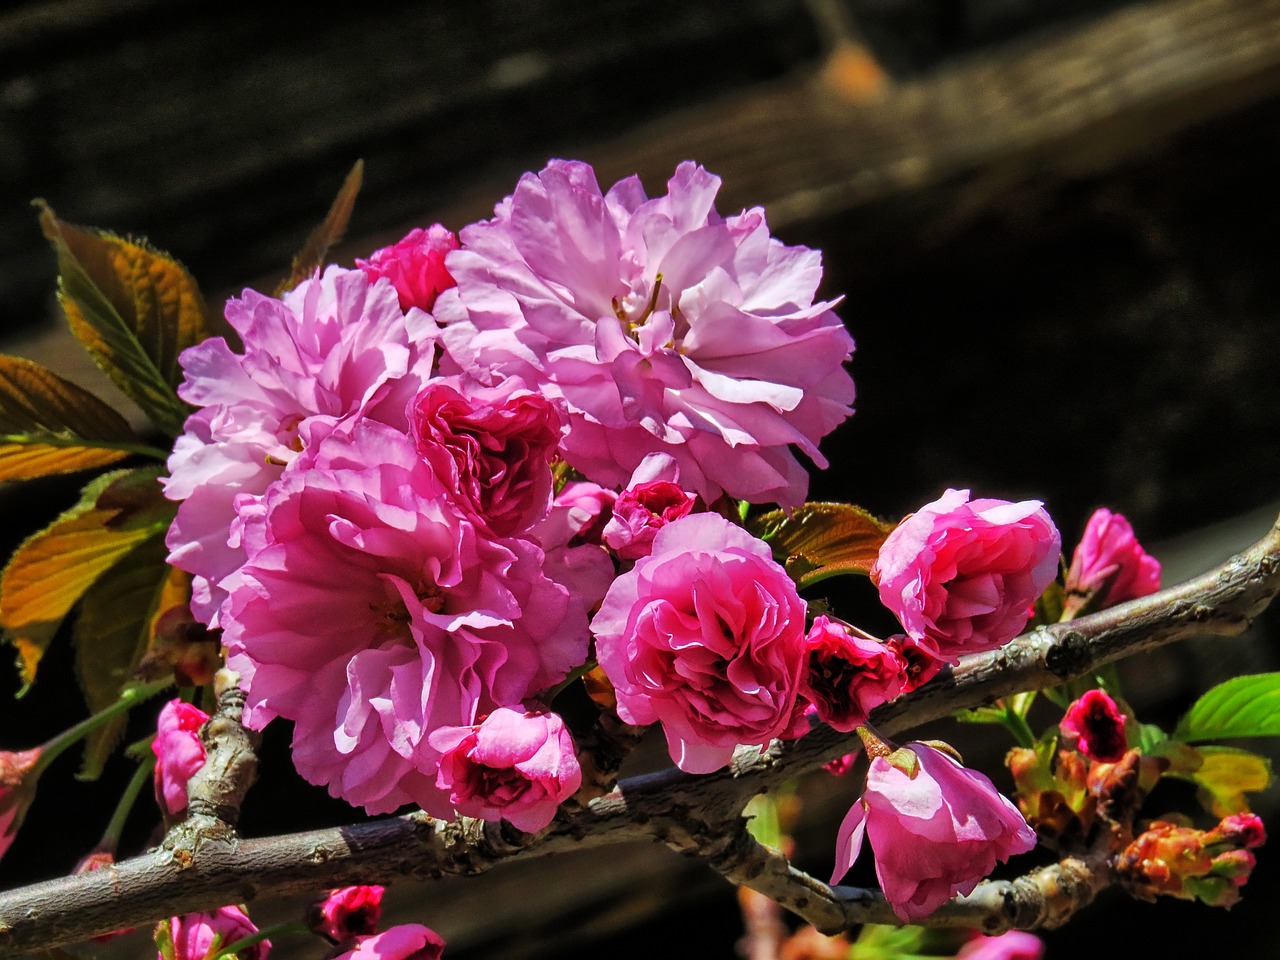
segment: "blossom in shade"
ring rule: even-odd
[[[858,857],[865,834],[872,847],[881,888],[894,913],[905,922],[921,921],[956,894],[969,894],[1001,861],[1034,848],[1036,836],[1018,811],[981,773],[964,767],[952,757],[924,743],[913,743],[891,755],[872,758],[863,795],[853,806],[839,828],[833,884],[845,875]]]
[[[1099,689],[1091,689],[1070,704],[1060,724],[1060,728],[1068,747],[1074,747],[1092,760],[1109,763],[1118,762],[1128,749],[1125,733],[1126,717],[1107,693]]]
[[[258,929],[240,906],[228,905],[211,912],[192,913],[161,922],[156,931],[156,941],[158,949],[158,960],[210,960],[222,949],[239,940],[257,933]],[[263,940],[237,953],[239,960],[266,960],[271,947],[270,940]]]
[[[969,500],[969,490],[952,490],[904,520],[885,540],[870,573],[883,603],[897,616],[907,634],[925,646],[939,659],[955,664],[961,655],[996,649],[1015,637],[1028,621],[1034,602],[1057,574],[1061,536],[1039,501],[1010,502],[992,499]]]
[[[487,820],[504,819],[519,829],[532,832],[549,825],[561,803],[576,793],[581,783],[581,770],[575,754],[573,741],[560,716],[551,711],[525,711],[503,707],[491,712],[481,723],[468,727],[445,727],[430,734],[431,746],[442,753],[437,784],[449,793],[450,801],[460,814]]]
[[[157,802],[168,818],[176,819],[184,816],[188,805],[187,785],[190,779],[205,763],[206,751],[199,733],[200,729],[209,719],[209,715],[193,705],[174,698],[163,707],[157,720],[157,732],[151,746],[156,758],[154,781]]]
[[[806,636],[808,666],[802,677],[801,695],[815,706],[818,718],[840,732],[848,733],[865,723],[871,710],[899,695],[905,673],[905,664],[890,647],[875,640],[853,634],[843,625],[819,615]]]
[[[1003,934],[992,936],[977,935],[964,944],[956,955],[956,960],[1041,960],[1044,953],[1044,943],[1039,937],[1030,932],[1018,930],[1009,930]]]
[[[243,341],[243,354],[234,352],[221,336],[208,339],[180,354],[185,379],[177,390],[182,399],[200,408],[189,417],[169,459],[165,496],[181,503],[167,537],[171,564],[194,575],[192,611],[208,626],[219,626],[219,608],[227,593],[221,582],[244,562],[244,551],[235,534],[234,522],[245,501],[256,501],[308,444],[314,444],[338,423],[364,416],[406,429],[405,406],[431,374],[437,328],[429,315],[419,310],[402,311],[390,282],[372,283],[363,272],[332,267],[319,278],[303,281],[279,300],[249,290],[227,304],[226,317]]]
[[[1067,592],[1089,596],[1097,607],[1104,608],[1156,592],[1160,589],[1161,567],[1160,562],[1147,553],[1138,541],[1130,524],[1123,515],[1099,507],[1090,517],[1080,542],[1074,551],[1066,579]]]
[[[554,684],[585,659],[588,641],[586,612],[563,585],[546,577],[543,550],[526,539],[492,539],[462,513],[403,432],[366,420],[331,435],[309,454],[307,468],[290,470],[270,488],[255,512],[243,519],[248,558],[234,582],[224,612],[224,637],[231,667],[248,678],[246,724],[258,729],[275,715],[294,721],[293,761],[301,776],[376,814],[413,802],[437,816],[451,816],[453,808],[435,782],[439,754],[426,740],[430,731],[443,726],[468,726],[499,706],[518,703]]]
[[[809,477],[790,449],[793,445],[821,467],[826,466],[816,444],[849,414],[855,388],[843,365],[854,345],[829,302],[813,302],[822,271],[819,253],[772,239],[760,208],[723,218],[713,208],[721,180],[690,161],[679,165],[664,196],[649,199],[636,177],[626,178],[603,194],[589,164],[553,159],[543,171],[522,177],[513,194],[497,206],[494,218],[462,230],[462,248],[447,259],[457,286],[441,295],[435,307],[451,362],[480,379],[520,376],[565,404],[568,416],[563,457],[589,479],[610,487],[622,486],[647,453],[666,452],[680,463],[682,485],[710,502],[724,493],[736,498],[794,507],[803,501]]]
[[[636,469],[627,486],[614,503],[612,516],[602,534],[603,542],[623,560],[634,560],[647,555],[656,532],[663,526],[692,512],[697,496],[684,490],[678,483],[679,468],[673,458],[665,454],[649,454]]]
[[[33,775],[42,752],[40,748],[22,751],[0,751],[0,858],[7,851],[24,819],[35,794],[35,783],[39,773]]]
[[[382,907],[381,903],[385,888],[378,885],[358,885],[328,891],[324,899],[311,904],[307,912],[307,921],[312,930],[335,943],[344,943],[358,936],[366,936],[375,933],[382,917]]]
[[[468,515],[497,536],[508,536],[526,529],[548,512],[553,482],[550,464],[559,440],[559,418],[549,400],[513,379],[494,387],[435,379],[427,384],[410,405],[411,427],[418,451]]]
[[[427,311],[431,310],[440,292],[455,284],[445,265],[446,254],[458,248],[457,236],[441,225],[435,224],[428,228],[415,228],[396,244],[376,250],[368,260],[356,259],[356,265],[373,281],[385,277],[392,283],[398,295],[401,307],[406,311],[414,307]]]
[[[404,924],[395,926],[381,933],[357,938],[350,949],[337,955],[333,960],[440,960],[445,944],[444,940],[430,928],[417,924]]]
[[[625,722],[640,725],[661,721],[673,761],[686,772],[706,773],[727,765],[736,744],[763,745],[776,737],[795,736],[807,729],[799,693],[807,656],[804,634],[805,607],[790,577],[772,558],[769,546],[716,514],[704,513],[681,518],[663,527],[654,538],[651,554],[614,581],[592,622],[598,660],[616,691],[618,714]]]

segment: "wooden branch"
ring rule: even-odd
[[[0,956],[72,943],[125,926],[140,926],[168,916],[269,894],[285,895],[350,884],[481,873],[506,860],[650,838],[693,852],[708,852],[732,879],[759,883],[799,908],[799,887],[815,896],[811,910],[826,926],[832,921],[819,884],[745,845],[740,831],[728,831],[729,841],[712,839],[713,831],[736,821],[749,797],[848,752],[857,738],[822,728],[797,741],[738,751],[729,769],[702,777],[671,771],[631,779],[538,834],[524,834],[504,824],[463,819],[449,824],[418,814],[350,826],[261,839],[226,838],[197,846],[188,859],[161,849],[94,872],[44,882],[0,895]],[[886,732],[898,731],[1001,696],[1071,680],[1121,657],[1192,636],[1240,634],[1280,593],[1280,520],[1259,542],[1208,573],[1175,587],[1069,623],[1038,629],[996,652],[968,658],[956,671],[875,712],[872,719]],[[1026,887],[989,884],[941,912],[939,922],[985,925],[993,915],[1018,926],[1052,922],[1066,904],[1086,903],[1096,889],[1095,865],[1087,864],[1033,881],[1045,890],[1055,882],[1066,899],[1039,898],[1054,907],[1044,913]],[[876,893],[840,890],[847,926],[881,917]]]

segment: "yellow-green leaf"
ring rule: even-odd
[[[21,544],[0,576],[0,625],[18,650],[21,673],[26,685],[34,680],[39,661],[64,617],[97,579],[137,545],[167,528],[176,507],[163,499],[157,480],[159,467],[117,471],[97,477],[83,489],[81,500],[44,529]]]
[[[864,509],[850,504],[816,502],[804,504],[789,515],[781,510],[765,513],[750,523],[752,531],[770,544],[775,556],[802,588],[832,576],[842,574],[867,574],[875,562],[880,547],[895,526],[878,519]]]
[[[22,480],[104,466],[144,449],[125,419],[93,395],[37,363],[22,358],[0,355],[0,480]]]
[[[172,436],[180,432],[189,409],[173,391],[183,375],[177,358],[184,349],[224,330],[210,313],[194,279],[176,259],[143,243],[60,221],[48,206],[39,201],[42,231],[53,246],[59,262],[59,300],[73,332],[101,368],[126,395],[133,399],[159,429]]]
[[[90,714],[95,714],[116,702],[123,688],[135,679],[134,670],[150,643],[156,612],[165,602],[172,568],[165,563],[167,552],[162,535],[157,534],[140,544],[99,577],[84,594],[72,633],[76,671]],[[124,715],[86,736],[83,763],[79,779],[96,780],[126,728],[128,717]]]
[[[1245,794],[1265,790],[1273,780],[1270,761],[1266,758],[1242,749],[1214,746],[1195,747],[1201,758],[1198,768],[1184,772],[1171,771],[1167,774],[1196,783],[1200,787],[1199,797],[1205,808],[1218,817],[1249,811],[1249,806]]]
[[[293,288],[301,281],[309,277],[323,265],[326,254],[332,245],[340,240],[347,228],[363,178],[363,160],[358,160],[350,171],[324,219],[308,237],[302,248],[294,258],[289,275],[278,284],[275,292],[277,296]]]

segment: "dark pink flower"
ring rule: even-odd
[[[157,734],[152,743],[152,750],[156,757],[154,779],[157,802],[168,818],[180,818],[185,814],[188,805],[187,786],[189,779],[205,764],[206,752],[198,731],[209,719],[209,715],[193,705],[174,698],[162,708],[157,723]]]
[[[951,490],[903,521],[884,541],[871,572],[883,603],[897,616],[907,634],[931,649],[939,659],[955,664],[961,655],[996,649],[1018,635],[1029,619],[1033,604],[1057,573],[1060,547],[1060,534],[1038,500],[1015,503],[991,499],[970,500],[968,490]]]
[[[1066,580],[1067,592],[1093,596],[1096,607],[1103,608],[1156,592],[1160,587],[1161,566],[1158,560],[1146,553],[1137,540],[1131,525],[1124,516],[1099,507],[1089,519],[1079,545],[1075,549]]]
[[[872,709],[900,695],[906,666],[893,650],[885,644],[853,634],[843,625],[819,615],[815,620],[806,638],[809,665],[802,676],[801,695],[815,706],[819,719],[841,732],[847,733],[864,724]]]
[[[330,890],[324,900],[313,903],[307,913],[308,923],[312,930],[335,943],[344,943],[358,936],[366,936],[375,933],[382,917],[381,901],[385,888],[377,885],[361,885]]]
[[[925,684],[940,672],[946,663],[937,656],[931,644],[927,644],[903,634],[894,634],[886,639],[885,643],[897,656],[903,665],[902,688],[900,694],[906,694]]]
[[[356,265],[373,281],[385,277],[391,281],[398,295],[401,308],[406,311],[413,307],[427,311],[431,311],[440,292],[455,284],[445,265],[445,257],[449,252],[458,248],[457,236],[438,223],[426,229],[415,228],[396,244],[376,250],[368,260],[356,259]]]
[[[228,905],[209,913],[194,913],[172,918],[157,930],[156,938],[159,960],[209,960],[226,946],[259,931],[240,906]],[[238,953],[239,960],[266,960],[271,946],[270,941],[264,940]]]
[[[1113,764],[1122,759],[1128,748],[1125,734],[1126,718],[1112,698],[1101,689],[1090,689],[1069,706],[1059,726],[1068,747],[1076,749],[1092,760]]]
[[[417,924],[404,924],[395,926],[380,934],[357,938],[352,949],[338,955],[334,960],[440,960],[445,944],[444,940],[430,928]]]
[[[462,230],[463,247],[447,259],[457,286],[441,295],[435,306],[452,363],[481,380],[518,375],[564,405],[568,416],[563,456],[588,479],[609,487],[622,486],[647,453],[665,452],[680,462],[682,486],[711,502],[721,495],[794,507],[804,500],[809,477],[791,447],[825,467],[817,442],[849,415],[855,387],[843,366],[854,345],[829,302],[813,302],[822,271],[819,253],[772,239],[760,208],[723,218],[713,208],[721,180],[690,161],[679,165],[662,196],[648,199],[637,177],[626,178],[603,194],[591,168],[585,163],[553,160],[543,171],[522,177],[512,196],[497,205],[495,218]]]
[[[1011,930],[997,936],[987,936],[979,935],[968,941],[957,953],[955,960],[1040,960],[1044,953],[1044,943],[1034,933],[1018,930]]]
[[[42,752],[40,748],[14,752],[0,750],[0,858],[7,851],[24,819],[35,794],[35,777],[31,777]]]
[[[442,753],[437,784],[449,793],[451,803],[460,814],[486,820],[505,819],[519,829],[533,833],[550,824],[560,804],[577,792],[582,780],[572,738],[559,715],[549,711],[525,711],[499,707],[478,724],[470,727],[448,727],[435,730],[430,737],[431,746]]]
[[[833,884],[843,877],[857,859],[865,835],[872,847],[881,888],[894,913],[905,922],[921,921],[956,894],[969,894],[1001,861],[1034,848],[1036,836],[1017,809],[981,773],[964,767],[949,755],[923,743],[911,743],[904,749],[915,754],[916,763],[893,754],[903,766],[915,766],[910,773],[881,755],[871,760],[864,792],[845,817],[838,834]]]
[[[411,426],[417,449],[467,514],[498,536],[508,536],[523,531],[546,514],[551,500],[553,478],[549,467],[559,441],[559,417],[549,401],[512,378],[493,388],[460,381],[433,380],[426,385],[410,406]]]
[[[806,657],[804,630],[805,607],[791,578],[772,558],[769,546],[716,514],[705,513],[680,518],[657,531],[651,553],[614,581],[592,623],[598,660],[616,691],[618,715],[627,723],[642,725],[661,721],[673,761],[686,772],[706,773],[727,765],[737,744],[764,745],[775,737],[794,736],[807,729],[798,698]]]
[[[678,483],[678,466],[670,456],[663,454],[649,454],[632,476],[627,488],[616,500],[611,518],[603,531],[602,541],[623,560],[635,560],[648,555],[654,535],[663,526],[690,513],[695,505],[696,494],[685,491]]]

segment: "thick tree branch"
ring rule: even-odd
[[[76,942],[119,927],[142,925],[172,915],[269,894],[287,895],[353,883],[480,873],[505,860],[652,837],[699,854],[698,832],[736,821],[749,797],[851,750],[856,738],[822,728],[797,741],[776,743],[766,750],[740,750],[728,770],[697,777],[673,771],[633,778],[537,835],[524,834],[500,823],[444,823],[419,814],[344,827],[262,839],[240,839],[230,832],[203,843],[186,859],[164,848],[95,872],[48,881],[0,895],[0,956]],[[1021,690],[1063,683],[1117,659],[1191,636],[1240,634],[1280,593],[1280,522],[1257,544],[1203,575],[1171,589],[1068,623],[1038,629],[997,652],[970,658],[950,674],[875,712],[878,728],[892,733]],[[1016,927],[1052,924],[1089,900],[1106,879],[1097,865],[1083,860],[1050,867],[1013,882],[989,882],[940,911],[940,921],[985,927],[993,916]],[[711,852],[732,880],[757,883],[797,906],[801,888],[824,901],[823,885],[743,843],[740,832],[730,831],[731,839]],[[888,918],[878,894],[838,887],[846,925]],[[828,925],[826,901],[811,908]]]

